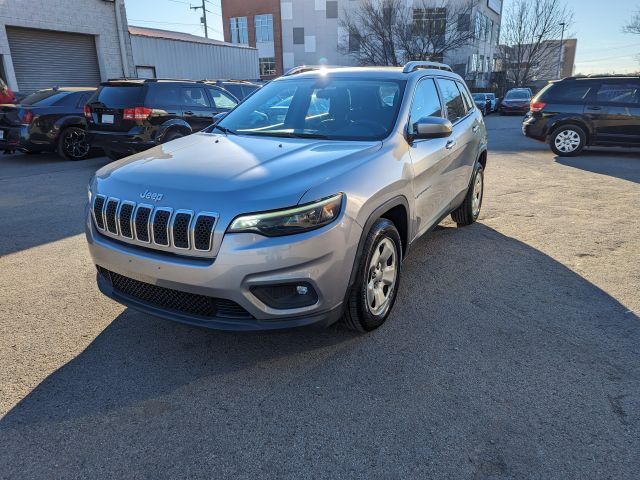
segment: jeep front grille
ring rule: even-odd
[[[153,307],[201,318],[208,319],[219,317],[238,319],[250,319],[254,318],[250,313],[237,303],[230,300],[212,297],[180,291],[143,282],[112,272],[98,265],[98,271],[112,286],[117,294]]]
[[[150,248],[168,251],[175,249],[182,251],[191,251],[195,253],[203,253],[211,251],[217,214],[210,212],[195,213],[187,210],[175,210],[165,207],[155,207],[145,204],[137,204],[133,202],[96,194],[91,210],[95,226],[102,233],[107,236],[122,240],[128,243],[145,244]]]

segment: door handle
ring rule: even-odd
[[[479,126],[478,125],[474,125],[472,129],[473,133],[477,133],[479,129]]]
[[[586,108],[589,110],[597,111],[602,109],[602,107],[596,106],[591,106]]]
[[[449,140],[447,143],[445,148],[449,150],[450,150],[456,146],[457,142],[453,140]]]
[[[184,115],[192,115],[194,114],[193,111],[186,111],[185,110]]]

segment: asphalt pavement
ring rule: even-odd
[[[556,158],[545,145],[521,137],[518,117],[487,117],[491,145],[482,215],[474,226],[458,229],[449,220],[417,244],[404,264],[403,284],[394,311],[383,328],[362,336],[339,328],[260,334],[220,333],[172,323],[118,305],[99,294],[82,232],[87,180],[107,159],[103,157],[73,164],[49,155],[0,155],[0,479],[322,478],[545,479],[638,479],[640,463],[640,151],[594,150],[574,159]]]

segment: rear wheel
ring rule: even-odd
[[[455,210],[451,214],[451,216],[458,226],[466,226],[475,222],[479,215],[482,203],[484,186],[484,174],[482,164],[476,163],[473,176],[463,203]]]
[[[343,319],[343,323],[350,329],[361,332],[371,331],[382,325],[387,318],[395,301],[400,280],[402,247],[400,236],[395,226],[390,220],[382,218],[376,221],[367,235],[360,263],[357,267],[357,277],[348,298]]]
[[[184,136],[183,134],[177,131],[171,131],[169,132],[163,136],[161,144],[162,143],[167,143],[178,138],[180,138]]]
[[[574,156],[579,154],[584,148],[586,144],[586,135],[584,130],[576,125],[566,125],[560,127],[553,131],[549,138],[550,149],[557,155],[562,156]]]
[[[57,150],[59,155],[66,160],[75,161],[86,159],[89,155],[90,150],[90,146],[87,140],[86,131],[79,127],[68,127],[61,132],[59,137]]]

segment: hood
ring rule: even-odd
[[[97,172],[92,189],[97,193],[129,200],[174,208],[216,211],[222,214],[266,210],[295,205],[309,188],[336,177],[366,160],[372,152],[380,148],[382,142],[352,142],[225,135],[198,133],[159,146],[105,166]],[[162,194],[158,201],[140,199],[143,192]]]

